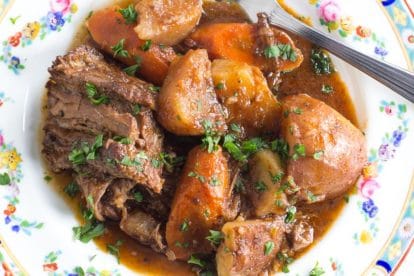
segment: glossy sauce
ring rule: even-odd
[[[304,61],[300,67],[294,71],[283,75],[283,81],[280,87],[278,97],[282,98],[287,95],[302,93],[306,93],[329,104],[352,122],[357,125],[357,121],[353,104],[346,87],[338,73],[327,75],[317,76],[312,69],[309,55],[314,45],[299,37],[291,35],[297,47],[301,49],[304,55]],[[113,244],[118,240],[124,240],[120,250],[120,262],[124,265],[137,272],[149,275],[194,275],[190,266],[183,262],[169,262],[164,255],[158,254],[148,248],[143,246],[119,230],[118,225],[106,223],[106,230],[103,236],[94,240],[98,247],[107,253],[106,244]],[[315,228],[315,238],[314,245],[320,240],[338,216],[345,205],[343,197],[319,204],[314,204],[301,209],[311,216],[311,221]],[[219,10],[208,4],[203,8],[207,13],[203,22],[214,20],[220,22],[239,22],[244,21],[244,12],[238,8],[237,4],[231,3],[222,6]],[[70,175],[57,175],[49,172],[52,177],[51,185],[64,198],[68,205],[74,212],[81,223],[83,221],[79,206],[81,201],[80,195],[74,199],[69,198],[63,191],[64,187],[71,181]],[[71,46],[72,49],[90,39],[86,28],[82,25]],[[321,93],[321,85],[329,85],[334,88],[334,92],[328,95]],[[131,1],[122,0],[114,3],[124,6]],[[304,251],[297,253],[296,258],[310,250],[311,246]]]

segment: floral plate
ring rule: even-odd
[[[77,30],[90,11],[105,4],[109,1],[77,0],[0,0],[0,209],[0,262],[4,275],[82,275],[82,271],[91,275],[130,275],[134,273],[118,263],[114,258],[101,251],[92,243],[86,245],[72,239],[72,227],[78,223],[65,203],[48,185],[40,159],[40,145],[38,137],[41,115],[41,102],[45,83],[48,78],[47,68],[56,56],[65,53]],[[399,275],[414,275],[414,248],[410,254],[414,241],[414,183],[413,179],[414,131],[414,106],[381,85],[339,60],[335,59],[336,66],[350,89],[361,125],[366,134],[369,148],[368,154],[369,162],[356,186],[357,193],[349,198],[347,206],[326,236],[312,249],[291,266],[291,275],[307,275],[317,261],[327,275],[385,275],[392,273]],[[355,0],[286,0],[285,4],[289,5],[301,15],[312,21],[314,26],[373,56],[412,70],[414,66],[414,0],[359,1]]]

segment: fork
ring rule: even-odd
[[[238,0],[238,2],[246,11],[252,21],[255,21],[256,14],[260,12],[264,12],[268,14],[270,23],[276,26],[289,31],[307,39],[317,45],[327,50],[348,63],[386,86],[411,102],[414,102],[414,74],[406,70],[386,62],[374,58],[360,52],[346,45],[342,42],[334,39],[319,30],[312,28],[290,15],[274,0]]]

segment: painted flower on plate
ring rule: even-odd
[[[402,244],[401,239],[390,246],[388,250],[388,256],[389,260],[393,260],[399,256],[401,255],[401,250]]]
[[[388,144],[383,144],[379,147],[378,154],[379,156],[382,161],[387,161],[394,158],[396,150],[392,145]]]
[[[362,208],[365,213],[370,217],[368,218],[374,218],[377,214],[379,209],[378,208],[375,204],[373,200],[372,199],[368,199],[368,200],[362,203]]]
[[[402,239],[410,239],[414,234],[414,219],[409,217],[406,217],[402,222],[400,227],[398,231],[399,234]]]
[[[52,13],[54,12],[49,12],[47,15],[47,24],[50,30],[55,31],[60,27],[62,27],[65,23],[65,19],[64,21],[62,12],[58,12]]]
[[[358,26],[356,29],[356,31],[357,35],[363,38],[366,38],[371,36],[372,32],[370,29],[362,26]]]
[[[361,195],[365,198],[372,198],[372,197],[376,190],[378,190],[380,187],[379,183],[374,179],[370,178],[366,179],[365,179],[358,183],[358,189]]]
[[[374,178],[378,176],[377,165],[376,163],[369,163],[368,165],[363,168],[362,175],[364,178],[365,179]]]
[[[10,37],[9,37],[8,41],[11,46],[16,47],[20,44],[20,38],[22,37],[22,33],[21,32],[17,32],[16,34]]]
[[[10,216],[11,215],[16,211],[16,207],[12,204],[8,204],[6,208],[3,212],[6,216]]]
[[[4,137],[1,133],[0,135],[0,147],[3,146],[4,142]]]
[[[71,0],[52,0],[50,4],[51,6],[51,10],[56,13],[56,12],[60,12],[63,14],[67,13],[69,10],[71,6]]]
[[[41,27],[39,22],[36,21],[34,22],[27,23],[23,29],[23,35],[27,38],[33,40],[38,36],[40,30],[40,26]]]
[[[366,230],[362,230],[360,234],[360,239],[361,243],[366,244],[371,242],[372,240],[372,235]]]
[[[389,105],[388,105],[384,107],[384,110],[386,114],[391,116],[395,114],[393,107]]]
[[[351,17],[347,16],[340,19],[340,24],[342,29],[345,33],[350,34],[354,31],[355,27],[354,28],[353,22]]]
[[[20,63],[20,58],[15,56],[14,55],[11,59],[10,63],[12,67],[17,68],[19,68],[21,61]]]
[[[400,130],[395,130],[393,133],[392,139],[393,143],[393,144],[395,147],[399,147],[401,143],[402,140],[406,137],[406,133]]]
[[[12,170],[16,170],[17,166],[21,163],[22,160],[20,155],[17,153],[16,149],[13,149],[13,150],[0,153],[0,167],[4,167],[5,166]]]
[[[329,22],[336,22],[340,17],[340,12],[341,10],[339,5],[337,1],[335,0],[324,0],[320,3],[319,10],[319,15],[324,21]]]

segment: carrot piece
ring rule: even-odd
[[[137,63],[136,59],[138,58],[142,61],[138,73],[147,80],[156,84],[161,85],[167,74],[169,66],[176,55],[171,47],[160,47],[160,45],[151,44],[148,50],[143,50],[141,47],[147,42],[139,39],[134,29],[137,24],[126,24],[125,20],[119,11],[120,6],[113,6],[99,11],[95,11],[86,23],[86,25],[94,41],[106,52],[113,55],[112,47],[124,39],[124,49],[129,53],[128,57],[115,56],[116,59],[128,65],[133,65]]]
[[[241,62],[244,62],[258,67],[262,70],[266,70],[269,60],[262,56],[257,55],[254,51],[255,41],[256,37],[254,25],[246,23],[216,23],[203,26],[197,29],[190,37],[196,44],[199,48],[204,48],[208,50],[209,56],[213,59],[229,59]],[[283,44],[288,44],[294,49],[296,56],[296,60],[294,61],[280,59],[280,66],[278,69],[281,71],[290,71],[298,67],[303,62],[303,56],[300,50],[296,48],[292,40],[286,33],[274,28],[277,42]]]

